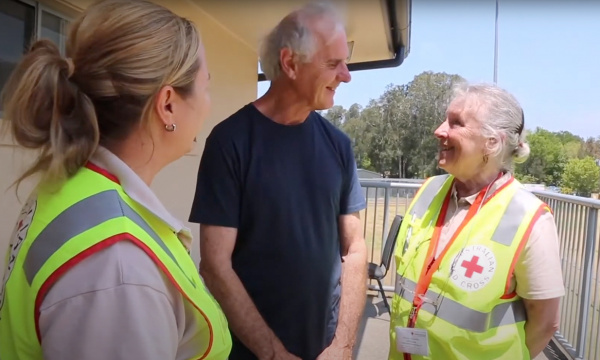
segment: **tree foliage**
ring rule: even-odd
[[[352,140],[358,166],[394,177],[425,177],[440,173],[437,163],[438,142],[433,135],[434,131],[445,118],[445,112],[453,85],[463,80],[460,76],[443,73],[425,72],[418,75],[407,85],[389,85],[378,99],[372,100],[364,109],[357,104],[351,105],[347,112],[340,110],[339,106],[335,106],[324,113],[325,117],[335,125],[341,128]]]
[[[569,160],[565,167],[565,169],[562,177],[563,191],[571,191],[580,196],[588,196],[593,192],[599,191],[598,190],[600,179],[600,171],[595,159],[590,156],[587,156],[582,159],[574,158]]]
[[[581,193],[586,193],[585,189],[589,189],[591,185],[587,184],[582,187],[575,186],[571,183],[565,184],[566,179],[573,179],[578,162],[572,160],[585,160],[589,165],[591,160],[596,165],[595,159],[600,159],[600,139],[589,138],[585,140],[566,131],[552,132],[538,127],[526,137],[530,146],[531,152],[529,159],[524,163],[516,166],[517,178],[522,178],[530,183],[542,183],[548,186],[554,186],[562,188],[564,192],[570,193],[574,192]],[[565,177],[569,163],[571,175]],[[596,190],[599,179],[596,184],[588,193]]]
[[[527,141],[529,144],[531,152],[527,161],[516,166],[517,172],[521,174],[528,174],[534,181],[531,182],[543,183],[549,186],[558,186],[560,182],[562,173],[567,160],[567,152],[564,145],[561,142],[561,137],[553,133],[539,128],[527,136]]]

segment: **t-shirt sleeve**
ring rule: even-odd
[[[342,193],[340,204],[340,214],[345,215],[360,211],[366,208],[366,204],[365,197],[358,178],[357,168],[352,149],[349,143],[345,152],[345,165],[344,187]]]
[[[519,257],[515,266],[514,274],[516,282],[516,291],[519,296],[526,299],[539,300],[555,298],[563,296],[565,292],[562,273],[559,250],[559,244],[555,222],[551,213],[544,213],[534,225],[527,243]]]
[[[226,146],[224,141],[213,133],[207,139],[199,167],[197,178],[196,190],[189,218],[189,222],[237,228],[239,224],[241,186],[236,170],[238,162],[232,145]]]

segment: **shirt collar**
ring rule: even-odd
[[[499,189],[507,182],[512,178],[512,174],[508,171],[505,173],[492,184],[488,192],[488,197],[495,193]],[[455,185],[453,184],[451,192],[452,199],[457,202],[464,201],[471,205],[474,203],[477,197],[478,193],[473,194],[467,197],[459,198],[458,197]]]
[[[176,233],[179,239],[189,251],[190,250],[192,241],[192,234],[189,228],[185,227],[182,222],[172,216],[155,194],[145,182],[126,164],[114,154],[100,145],[90,160],[91,162],[107,171],[117,177],[124,191],[130,198],[162,220],[165,223]]]

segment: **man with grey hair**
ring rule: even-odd
[[[285,17],[266,38],[260,53],[261,67],[272,85],[264,96],[247,105],[215,127],[207,139],[198,174],[197,189],[189,221],[201,223],[201,273],[208,287],[223,308],[234,336],[231,359],[351,359],[357,329],[366,297],[366,250],[359,213],[366,205],[358,179],[350,139],[315,111],[331,108],[337,85],[351,81],[347,65],[348,49],[344,27],[337,14],[328,6],[310,4]]]

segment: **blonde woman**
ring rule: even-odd
[[[143,359],[147,360],[226,359],[232,343],[226,321],[219,306],[206,290],[189,255],[191,232],[169,214],[150,188],[153,179],[160,170],[190,150],[210,107],[208,90],[209,74],[199,33],[192,23],[151,2],[109,0],[90,5],[74,23],[69,35],[65,59],[51,42],[35,42],[16,69],[4,90],[4,118],[11,122],[12,135],[21,146],[41,150],[36,162],[19,180],[38,173],[41,180],[21,212],[8,254],[0,306],[0,359],[25,359]]]

